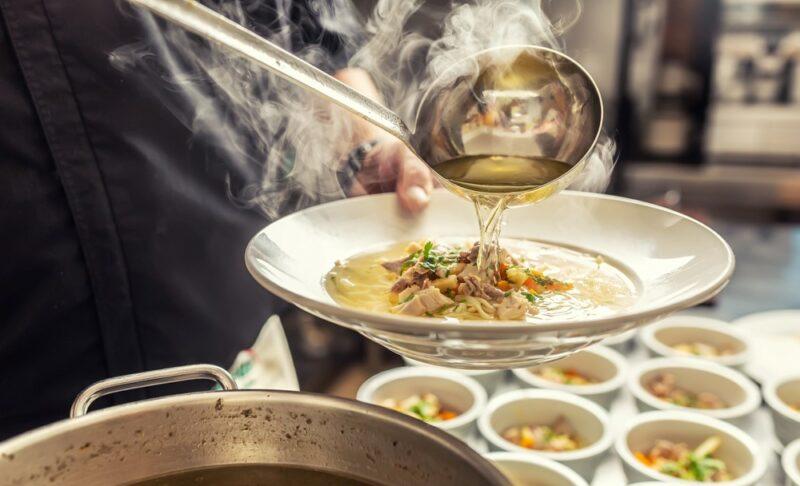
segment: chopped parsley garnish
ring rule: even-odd
[[[534,303],[539,299],[542,297],[537,294],[534,294],[530,292],[527,292],[523,291],[522,294],[530,303]]]
[[[433,242],[429,241],[425,243],[423,250],[423,260],[427,260],[430,254],[430,252],[433,247]]]
[[[433,243],[429,241],[425,245],[422,251],[422,257],[420,261],[420,266],[429,271],[434,272],[440,267],[443,267],[455,262],[458,256],[452,252],[442,253],[433,250]]]

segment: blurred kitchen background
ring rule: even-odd
[[[691,312],[729,320],[761,310],[800,308],[800,0],[584,0],[581,17],[565,36],[567,52],[583,64],[596,80],[604,97],[608,132],[617,140],[619,157],[609,192],[658,203],[689,214],[711,225],[731,244],[737,257],[737,270],[731,283],[715,300]],[[291,340],[302,388],[350,395],[354,387],[376,370],[401,361],[347,330],[321,322],[297,310],[283,319]],[[408,29],[436,29],[450,2],[428,1],[409,23]],[[544,3],[553,18],[574,16],[574,0],[551,0]],[[356,5],[366,16],[375,2],[371,0],[356,0]]]

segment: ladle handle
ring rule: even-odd
[[[210,41],[223,46],[259,64],[272,72],[301,87],[314,92],[386,131],[408,144],[410,137],[410,132],[400,117],[389,109],[367,97],[292,54],[251,31],[193,0],[129,0],[132,4],[142,7],[167,20]]]

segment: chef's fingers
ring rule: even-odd
[[[349,189],[346,193],[346,196],[353,197],[365,195],[369,193],[365,187],[356,178],[352,183]]]
[[[400,166],[398,172],[396,191],[401,205],[410,212],[417,213],[426,208],[430,199],[430,194],[433,188],[433,178],[428,166],[405,148],[400,155]]]

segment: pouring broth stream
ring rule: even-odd
[[[571,178],[557,179],[569,172],[576,173],[581,168],[547,158],[475,155],[449,160],[434,167],[448,189],[471,200],[475,207],[480,229],[480,240],[473,245],[463,241],[420,241],[394,245],[387,250],[358,256],[337,264],[327,277],[325,284],[329,294],[341,304],[373,311],[464,320],[525,320],[531,322],[587,319],[617,312],[634,303],[636,287],[624,273],[597,256],[557,246],[529,241],[504,241],[501,247],[500,235],[504,212],[510,206],[537,202],[557,193]]]

